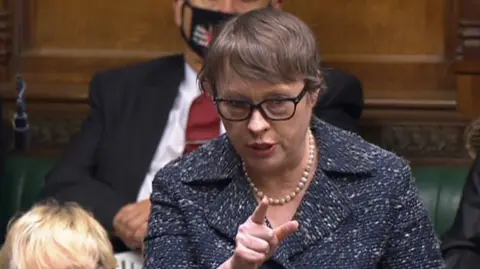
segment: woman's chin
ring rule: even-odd
[[[262,156],[262,158],[258,158],[260,157],[253,155],[255,156],[248,155],[248,157],[243,159],[244,160],[246,164],[250,169],[254,169],[256,172],[265,173],[271,173],[271,172],[279,170],[281,168],[282,160],[281,156],[278,156],[281,154],[274,154],[267,157]]]

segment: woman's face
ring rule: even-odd
[[[308,93],[304,91],[304,81],[294,83],[273,85],[269,84],[255,83],[247,86],[239,84],[218,88],[217,96],[220,100],[241,101],[237,102],[222,101],[218,102],[221,114],[239,118],[248,108],[247,103],[257,104],[264,102],[262,106],[264,113],[257,109],[253,109],[250,117],[242,121],[231,121],[222,116],[222,120],[228,135],[234,147],[249,168],[259,171],[273,171],[286,166],[289,167],[301,161],[305,153],[305,140],[317,94]],[[285,120],[272,120],[267,117],[280,118],[289,118]],[[292,100],[297,99],[296,109]],[[280,101],[290,99],[290,101]]]

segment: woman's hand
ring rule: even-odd
[[[290,221],[274,229],[269,228],[265,223],[268,206],[268,201],[265,196],[248,220],[239,227],[236,237],[236,248],[233,256],[226,262],[229,266],[220,268],[241,269],[257,269],[275,253],[280,243],[288,236],[298,230],[298,221]]]

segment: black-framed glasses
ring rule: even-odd
[[[248,1],[242,0],[244,1],[233,1],[232,6],[233,4],[233,9],[237,12],[246,12],[251,10],[253,9],[262,8],[266,7],[261,2],[257,1]],[[219,6],[217,5],[221,2],[223,1],[220,0],[205,0],[201,1],[197,1],[196,5],[194,6],[206,9],[212,9]],[[186,1],[191,5],[192,0]],[[266,6],[268,7],[272,4],[270,3]]]
[[[299,95],[293,98],[278,98],[266,99],[256,104],[249,101],[239,100],[225,99],[214,97],[215,102],[219,113],[224,119],[231,121],[243,121],[248,119],[252,116],[254,109],[259,110],[263,117],[266,119],[274,121],[279,121],[291,119],[295,114],[297,105],[308,91],[304,88],[299,94]]]

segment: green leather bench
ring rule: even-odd
[[[27,209],[31,206],[43,183],[45,175],[53,165],[56,160],[45,158],[34,158],[16,155],[7,157],[3,180],[0,190],[0,228],[2,228],[0,235],[0,245],[3,240],[4,232],[9,220],[18,212]],[[467,176],[469,167],[413,167],[413,173],[420,191],[420,194],[435,226],[436,232],[440,235],[448,229],[451,225],[457,209],[465,180]]]
[[[17,213],[28,209],[33,204],[38,193],[43,186],[45,174],[51,169],[55,162],[55,159],[43,158],[31,158],[18,155],[14,155],[12,156],[8,156],[5,161],[3,175],[0,182],[0,246],[4,239],[4,233],[10,219]]]

